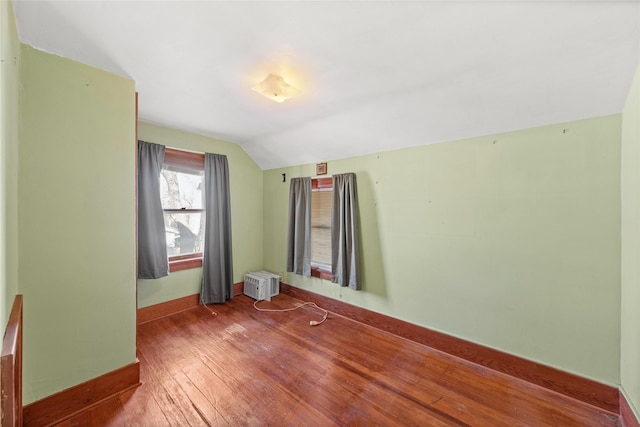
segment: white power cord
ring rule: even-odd
[[[305,302],[298,305],[294,307],[283,309],[273,309],[259,308],[256,304],[260,301],[255,301],[253,305],[256,310],[264,312],[283,312],[296,310],[304,306],[308,305],[322,311],[324,315],[321,321],[317,321],[313,320],[309,322],[310,326],[314,326],[318,325],[322,323],[327,319],[328,315],[328,311],[320,307],[312,302]]]
[[[211,309],[205,304],[203,304],[203,307],[213,315],[217,315],[217,312],[216,312]]]

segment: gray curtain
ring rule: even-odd
[[[200,298],[200,304],[223,303],[233,297],[233,272],[232,249],[231,218],[228,163],[225,155],[205,153],[205,209],[206,213],[205,224],[205,238],[203,258],[203,274]]]
[[[292,178],[290,184],[289,207],[288,240],[287,253],[287,272],[292,272],[309,276],[311,275],[311,187],[311,178],[306,177],[304,178]]]
[[[153,279],[167,276],[169,272],[165,231],[164,215],[161,202],[160,187],[160,176],[164,161],[165,147],[161,145],[138,140],[138,278],[145,279]]]
[[[332,221],[331,227],[332,237],[332,282],[358,290],[361,290],[360,269],[360,260],[359,221],[356,178],[354,173],[333,175],[333,188]]]

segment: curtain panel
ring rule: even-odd
[[[311,178],[307,177],[301,178],[292,178],[290,184],[288,229],[287,252],[287,272],[291,272],[308,276],[311,276]]]
[[[226,155],[205,153],[205,210],[206,214],[205,223],[205,238],[203,258],[203,274],[200,298],[200,304],[223,303],[233,297],[233,275],[231,213],[230,200],[228,163]]]
[[[332,247],[332,282],[357,290],[361,290],[360,269],[360,251],[359,218],[356,177],[354,173],[333,175],[333,193],[331,235]]]
[[[154,279],[167,276],[169,272],[165,231],[164,214],[161,201],[160,186],[160,176],[164,161],[165,147],[158,144],[138,141],[138,278],[145,279]]]

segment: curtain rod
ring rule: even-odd
[[[321,176],[317,176],[309,177],[307,178],[314,179],[331,178],[332,178],[332,175],[323,175]],[[303,176],[295,176],[297,177],[292,177],[295,178],[306,178]],[[286,175],[286,173],[284,173],[280,175]]]
[[[309,177],[307,178],[314,179],[321,179],[325,178],[332,179],[333,175],[320,175],[322,176],[317,176]],[[282,182],[286,182],[286,173],[281,173],[283,180]],[[293,178],[304,178],[306,177],[298,176],[296,177]]]

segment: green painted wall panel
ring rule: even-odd
[[[242,281],[245,272],[262,269],[263,240],[262,197],[262,171],[239,145],[192,133],[143,122],[139,122],[138,131],[139,139],[189,151],[223,154],[227,156],[229,164],[232,222],[234,283]],[[138,307],[145,307],[200,292],[202,268],[174,272],[161,279],[138,281]],[[144,103],[144,96],[140,95],[140,102]]]
[[[0,161],[0,321],[4,330],[14,298],[18,291],[18,255],[17,251],[18,243],[17,231],[18,214],[17,191],[18,159],[18,116],[19,104],[18,100],[20,49],[13,9],[12,1],[1,1],[0,6]]]
[[[636,416],[640,419],[640,67],[637,72],[623,112],[622,127],[621,185],[622,201],[622,257],[621,304],[621,381],[622,389],[635,412]]]
[[[23,45],[21,51],[20,133],[18,186],[19,220],[19,287],[24,296],[24,401],[28,403],[134,362],[135,352],[135,90],[133,81]]]
[[[620,115],[611,116],[458,141],[430,145],[328,162],[329,173],[356,172],[358,181],[362,234],[363,290],[358,292],[318,279],[286,273],[285,282],[305,289],[607,383],[615,384],[619,382],[620,305]],[[314,165],[270,170],[264,173],[265,268],[280,273],[285,270],[288,183],[282,183],[281,174],[286,172],[288,177],[315,175]]]

